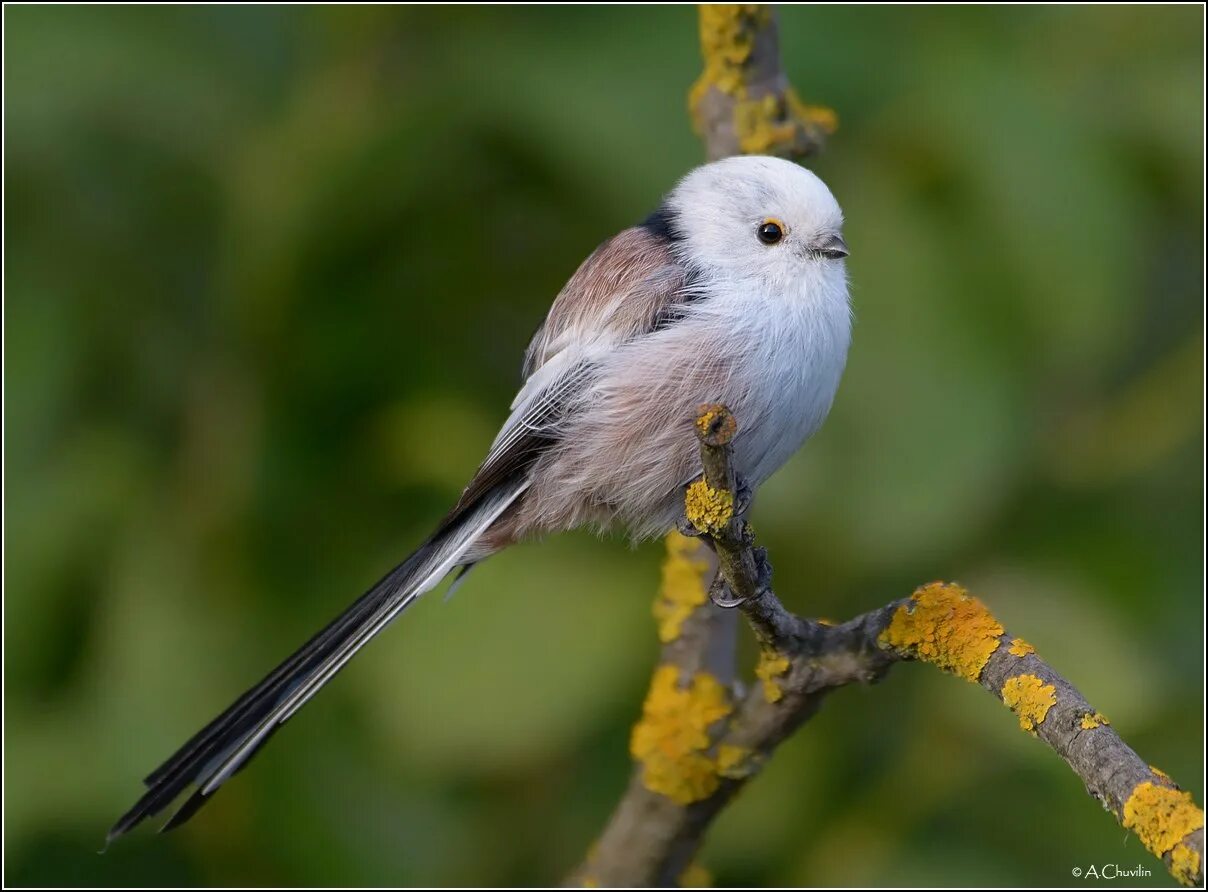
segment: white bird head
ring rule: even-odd
[[[683,260],[712,277],[760,280],[774,288],[803,278],[846,279],[843,259],[848,253],[841,234],[843,213],[827,186],[811,171],[783,159],[765,156],[737,156],[704,165],[687,174],[668,196],[665,205],[666,222],[677,243],[677,252]]]

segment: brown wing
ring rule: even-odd
[[[523,375],[527,379],[553,356],[569,347],[604,336],[621,342],[659,327],[663,315],[673,309],[683,298],[682,292],[686,281],[685,271],[672,252],[669,240],[644,227],[634,227],[623,231],[597,248],[575,272],[555,300],[544,322],[534,336],[525,355]]]
[[[500,484],[524,474],[546,450],[558,442],[566,410],[594,379],[592,353],[659,328],[674,315],[684,299],[685,272],[670,249],[668,240],[640,226],[625,230],[603,244],[585,260],[556,298],[546,319],[532,339],[524,361],[525,383],[512,406],[512,414],[504,423],[488,455],[446,521],[450,523]]]

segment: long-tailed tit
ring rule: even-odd
[[[191,784],[197,787],[163,828],[181,825],[374,636],[453,570],[466,569],[524,537],[583,526],[622,525],[638,538],[660,535],[673,526],[682,511],[683,487],[699,473],[693,424],[699,403],[725,403],[741,423],[734,444],[735,469],[753,487],[775,472],[824,422],[844,368],[851,333],[841,209],[817,176],[789,162],[769,157],[734,157],[699,167],[684,177],[646,221],[607,240],[579,267],[558,296],[525,353],[522,386],[489,453],[455,506],[420,547],[176,752],[144,780],[149,790],[109,831],[111,840],[164,809]]]

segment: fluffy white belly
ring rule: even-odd
[[[638,537],[662,534],[682,511],[682,485],[699,473],[699,454],[693,426],[701,402],[722,402],[731,409],[740,427],[735,442],[736,469],[755,486],[775,472],[823,422],[832,403],[846,359],[851,329],[845,284],[841,279],[833,290],[818,287],[790,295],[714,294],[694,305],[686,318],[663,330],[625,345],[603,357],[598,377],[564,429],[562,447],[539,463],[517,523],[523,533],[588,524],[607,526],[618,519]]]
[[[723,399],[738,419],[739,435],[735,442],[736,468],[754,484],[760,484],[778,470],[824,422],[833,401],[845,365],[850,336],[850,317],[845,297],[839,307],[796,302],[789,305],[753,307],[744,318],[754,320],[742,332],[749,341]]]

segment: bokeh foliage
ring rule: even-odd
[[[699,67],[692,8],[152,8],[6,7],[5,464],[5,881],[26,884],[537,884],[557,880],[588,848],[628,775],[627,739],[656,650],[649,612],[660,549],[571,534],[491,559],[448,604],[432,595],[376,643],[187,828],[164,838],[143,832],[96,856],[105,828],[137,795],[137,779],[421,539],[476,466],[516,386],[521,348],[563,280],[600,239],[643,216],[702,152],[685,118],[685,93]],[[795,8],[781,11],[785,64],[804,99],[834,106],[842,127],[815,166],[845,205],[857,323],[847,374],[828,426],[761,494],[754,521],[775,562],[779,594],[803,614],[850,616],[936,577],[962,580],[1089,696],[1139,752],[1202,796],[1202,10],[1139,8]],[[926,668],[900,667],[880,687],[839,692],[714,828],[701,859],[721,884],[1066,884],[1072,867],[1096,862],[1162,868],[1088,799],[1074,776],[981,691]]]

